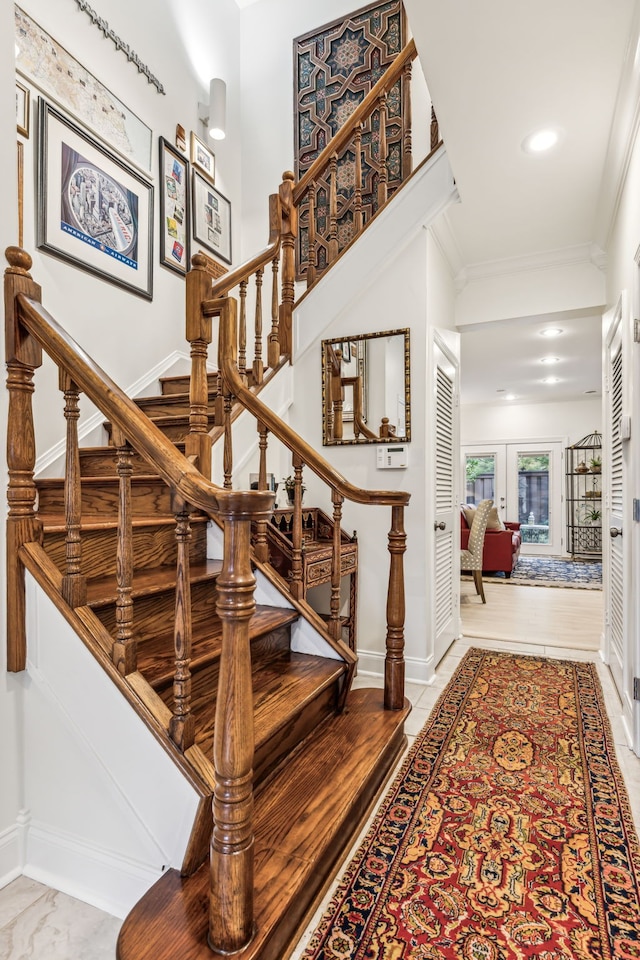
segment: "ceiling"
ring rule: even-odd
[[[462,202],[446,211],[449,260],[459,280],[471,267],[475,275],[503,260],[501,273],[509,273],[509,259],[548,256],[552,259],[568,248],[588,248],[598,258],[605,246],[614,210],[615,182],[622,176],[620,150],[616,151],[614,113],[620,114],[620,92],[637,56],[637,0],[538,0],[530,4],[508,0],[404,0]],[[500,402],[496,389],[512,390],[522,403],[581,398],[591,389],[600,390],[600,317],[582,317],[556,323],[566,331],[551,347],[536,333],[550,318],[540,317],[506,323],[485,324],[462,334],[462,403]],[[551,126],[560,131],[559,144],[545,155],[529,155],[521,149],[522,140],[535,129]],[[562,357],[554,371],[562,380],[554,388],[540,383],[544,369],[538,358],[546,353]]]

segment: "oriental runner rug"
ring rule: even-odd
[[[465,656],[406,760],[302,957],[318,960],[440,960],[634,960],[640,957],[640,851],[614,749],[600,685],[593,664],[494,653],[473,649]]]

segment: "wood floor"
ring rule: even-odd
[[[598,590],[503,584],[492,584],[484,580],[486,604],[482,604],[472,581],[461,581],[461,633],[466,638],[484,638],[575,649],[598,650],[603,630],[603,592]]]

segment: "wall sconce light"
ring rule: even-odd
[[[206,127],[211,138],[217,140],[223,140],[226,135],[226,82],[218,77],[210,80],[209,103],[198,103],[198,115],[200,120]]]

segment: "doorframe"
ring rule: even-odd
[[[504,474],[503,480],[504,484],[505,503],[507,502],[508,480],[507,464],[509,447],[517,447],[524,451],[528,448],[535,452],[535,448],[549,448],[558,444],[559,462],[557,466],[557,497],[559,550],[552,553],[544,551],[527,551],[524,544],[520,554],[534,556],[554,555],[567,556],[566,531],[566,508],[564,488],[564,479],[565,449],[568,444],[567,436],[561,437],[502,439],[493,440],[485,443],[479,442],[460,444],[460,499],[463,504],[466,498],[465,481],[466,476],[465,465],[465,453],[475,451],[488,454],[498,453],[498,448],[504,451],[500,473]],[[496,479],[498,479],[499,465],[497,457],[496,462]],[[501,506],[497,503],[499,517],[501,515]],[[495,493],[500,496],[500,488]],[[553,485],[553,479],[550,488],[550,493]]]

